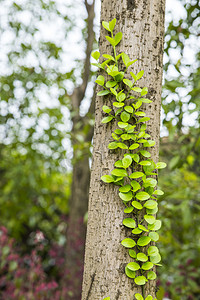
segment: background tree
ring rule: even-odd
[[[113,169],[115,161],[121,157],[118,152],[108,151],[107,146],[111,140],[111,134],[115,128],[113,124],[106,126],[101,125],[102,115],[102,106],[109,103],[112,98],[106,98],[96,97],[96,108],[95,112],[96,118],[94,138],[93,162],[91,176],[91,182],[87,236],[82,300],[98,298],[101,299],[109,295],[113,299],[117,299],[121,297],[131,300],[136,292],[141,292],[141,288],[133,286],[131,282],[124,273],[124,263],[130,259],[119,242],[124,238],[125,230],[121,228],[123,217],[123,206],[121,201],[117,201],[118,197],[117,190],[111,186],[105,185],[100,181],[101,176],[108,173]],[[118,21],[117,26],[117,32],[121,31],[124,37],[123,41],[118,47],[118,53],[125,51],[129,56],[131,60],[138,58],[138,62],[132,70],[135,74],[144,69],[145,78],[139,84],[147,86],[149,90],[148,97],[153,100],[152,104],[145,109],[146,115],[151,117],[148,128],[148,132],[156,142],[156,146],[152,152],[152,158],[156,161],[158,160],[159,128],[161,96],[162,62],[163,37],[164,33],[164,1],[154,2],[153,6],[148,2],[142,3],[141,1],[137,3],[131,1],[123,2],[116,6],[115,2],[102,1],[101,14],[101,20],[111,21],[115,16]],[[106,42],[104,37],[105,33],[104,29],[101,29],[100,40],[99,45],[100,49],[100,53],[110,53],[110,48]],[[155,289],[153,284],[149,284],[145,291],[146,297],[148,294],[155,295]]]
[[[162,299],[164,295],[169,298],[175,300],[184,299],[199,299],[200,295],[199,286],[199,245],[198,241],[199,231],[196,225],[199,220],[199,167],[199,90],[200,86],[199,65],[199,49],[197,45],[199,40],[199,5],[197,1],[188,2],[186,1],[178,1],[180,12],[178,16],[172,13],[168,15],[165,49],[165,82],[163,92],[164,125],[168,131],[167,137],[161,139],[161,156],[168,161],[168,169],[160,174],[160,179],[159,184],[165,191],[165,196],[161,197],[161,207],[160,214],[162,215],[163,225],[161,233],[169,238],[161,238],[161,249],[164,268],[160,268],[161,287],[158,299]]]
[[[67,239],[67,247],[68,269],[75,270],[74,276],[79,287],[73,282],[68,284],[68,291],[72,296],[77,290],[80,299],[82,267],[85,226],[82,219],[87,210],[88,196],[90,147],[92,136],[93,120],[93,105],[89,105],[93,94],[88,90],[93,87],[90,69],[90,55],[94,41],[93,21],[94,17],[94,4],[78,1],[72,4],[54,1],[37,1],[33,3],[26,1],[22,3],[4,0],[2,4],[1,21],[3,68],[0,75],[1,95],[1,140],[0,149],[2,178],[0,184],[2,188],[0,198],[3,209],[1,211],[1,224],[9,228],[9,232],[20,244],[23,240],[25,252],[34,246],[33,239],[38,230],[43,232],[46,242],[46,252],[49,248],[48,243],[52,245],[56,241],[63,245]],[[68,220],[68,232],[74,232],[66,237],[66,218],[70,210],[71,216]],[[76,53],[75,43],[79,43],[83,50]],[[46,272],[51,266],[47,263]],[[49,258],[50,265],[53,261]],[[80,11],[76,11],[78,5]]]

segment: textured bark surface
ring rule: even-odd
[[[131,261],[127,250],[120,244],[121,240],[131,234],[131,230],[126,231],[122,223],[124,206],[118,195],[118,188],[110,184],[104,184],[100,179],[102,175],[109,174],[114,168],[114,163],[122,154],[115,150],[108,150],[107,146],[112,140],[111,134],[114,129],[114,122],[107,125],[101,123],[102,115],[102,106],[109,103],[110,99],[100,97],[96,97],[94,145],[89,202],[89,216],[87,233],[82,300],[101,300],[105,297],[110,296],[111,300],[133,300],[136,292],[141,292],[141,287],[136,286],[133,280],[127,278],[124,272],[125,265]],[[160,117],[161,95],[162,71],[163,39],[164,33],[164,16],[165,0],[125,0],[118,1],[112,0],[102,0],[102,5],[101,20],[109,21],[116,17],[117,21],[116,32],[121,31],[123,34],[122,42],[117,47],[117,53],[123,52],[127,53],[132,60],[137,58],[139,61],[129,68],[129,72],[133,71],[136,75],[140,70],[144,70],[144,77],[138,82],[140,87],[147,86],[149,90],[147,97],[153,101],[151,104],[143,104],[142,109],[152,119],[146,123],[148,127],[147,131],[156,142],[156,146],[151,149],[152,154],[152,158],[156,163],[158,160]],[[111,48],[105,38],[108,34],[101,26],[100,42],[99,44],[101,53],[111,53]],[[151,282],[144,287],[146,296],[147,294],[155,295],[155,281]]]

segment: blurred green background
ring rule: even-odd
[[[0,249],[0,296],[1,300],[18,299],[66,299],[79,300],[83,265],[84,241],[89,180],[89,166],[91,158],[92,137],[94,120],[94,103],[93,98],[95,74],[96,70],[90,67],[90,55],[92,50],[97,48],[99,25],[99,2],[77,0],[71,1],[29,0],[1,0],[0,21],[0,200]],[[158,299],[187,300],[200,299],[200,171],[200,112],[200,55],[199,51],[200,39],[199,31],[200,17],[198,0],[167,0],[163,87],[161,140],[160,157],[168,163],[168,168],[159,174],[159,185],[165,191],[165,195],[160,196],[160,208],[159,215],[163,222],[159,246],[162,253],[163,267],[159,269]],[[73,239],[71,233],[73,227]]]

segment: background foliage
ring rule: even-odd
[[[70,195],[72,151],[70,145],[70,131],[74,114],[69,97],[82,80],[83,61],[87,35],[86,9],[83,1],[73,1],[73,5],[62,1],[11,1],[1,0],[0,30],[1,34],[0,107],[0,223],[1,227],[0,242],[1,246],[0,283],[0,299],[65,299],[72,296],[72,287],[63,288],[62,283],[63,272],[70,273],[66,270],[60,271],[65,259],[66,226],[69,214],[68,201]],[[168,169],[160,173],[159,185],[166,193],[160,199],[160,217],[163,221],[163,227],[161,231],[160,247],[163,259],[163,267],[159,269],[160,276],[159,289],[159,298],[167,297],[173,300],[200,299],[199,280],[200,261],[199,256],[199,211],[200,207],[199,188],[200,175],[199,171],[200,159],[199,151],[200,143],[199,130],[200,114],[200,73],[199,62],[200,56],[198,47],[199,37],[199,1],[178,0],[178,4],[181,12],[178,16],[168,12],[166,26],[163,102],[163,127],[162,132],[165,136],[161,141],[161,160],[168,162]],[[74,140],[78,143],[77,149],[84,149],[90,145],[84,142],[84,134],[79,126]],[[93,92],[87,90],[80,110],[83,117],[87,112],[88,104]],[[87,118],[85,131],[92,122]],[[74,247],[80,248],[80,243],[78,238]],[[73,44],[79,44],[78,52]],[[28,283],[22,278],[31,278]],[[55,21],[58,27],[54,26]]]

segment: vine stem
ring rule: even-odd
[[[113,47],[114,52],[114,56],[116,63],[117,68],[118,67],[118,63],[116,57],[116,50],[114,45]],[[113,39],[113,32],[111,32],[111,36]]]

